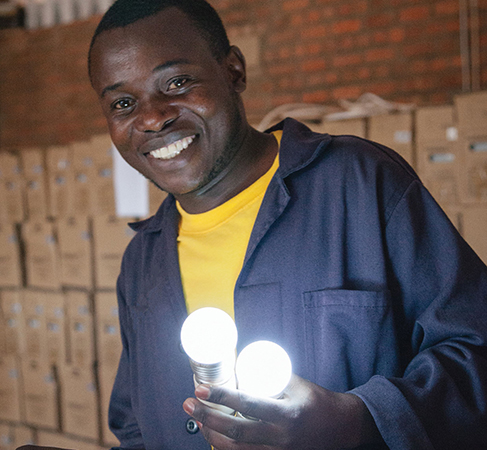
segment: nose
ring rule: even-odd
[[[177,108],[161,100],[152,99],[143,103],[139,103],[138,113],[135,122],[135,126],[138,131],[145,133],[154,132],[158,132],[165,128],[170,123],[174,121],[177,117]]]

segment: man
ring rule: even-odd
[[[487,269],[461,238],[407,164],[391,150],[358,138],[319,135],[290,118],[263,134],[248,125],[240,95],[246,87],[245,62],[240,50],[230,45],[217,14],[204,0],[118,0],[104,16],[93,38],[89,65],[92,84],[100,99],[113,142],[127,162],[169,194],[154,217],[133,225],[138,232],[125,253],[118,285],[123,351],[111,401],[109,424],[124,448],[169,449],[314,449],[363,448],[424,449],[487,448],[487,320]],[[187,313],[202,306],[219,306],[234,316],[239,333],[239,350],[254,340],[267,339],[282,345],[291,357],[295,374],[281,399],[256,399],[237,391],[202,385],[195,390],[187,356],[180,349],[179,332]],[[222,404],[258,420],[228,415],[204,405],[199,399]]]

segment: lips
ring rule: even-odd
[[[174,158],[178,155],[184,150],[194,141],[195,135],[193,135],[176,141],[166,146],[150,151],[149,153],[153,158],[166,160]]]

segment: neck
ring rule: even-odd
[[[183,209],[189,213],[196,214],[208,211],[224,203],[247,188],[268,171],[272,165],[278,150],[278,145],[274,136],[259,132],[248,125],[239,148],[225,168],[209,183],[197,191],[175,197]]]

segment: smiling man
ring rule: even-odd
[[[102,19],[92,41],[89,61],[90,77],[105,114],[113,142],[127,162],[169,195],[153,218],[132,225],[137,233],[126,251],[117,286],[123,349],[111,400],[109,425],[125,449],[208,449],[211,445],[218,450],[375,448],[424,449],[487,448],[487,350],[487,269],[462,239],[405,161],[390,149],[358,138],[317,134],[290,118],[262,134],[247,124],[241,94],[246,88],[245,60],[238,48],[231,46],[217,13],[204,0],[117,0]],[[216,306],[234,316],[239,332],[239,350],[256,339],[272,340],[288,350],[295,374],[281,399],[256,399],[234,390],[204,386],[194,389],[188,358],[180,349],[180,329],[188,313],[203,306]],[[199,399],[220,403],[256,420],[226,414],[208,407]]]

